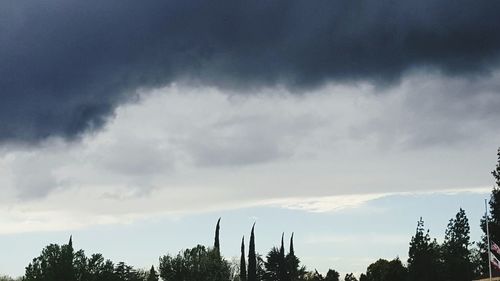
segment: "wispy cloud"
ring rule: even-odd
[[[387,197],[398,196],[421,196],[444,195],[454,195],[467,193],[474,194],[487,194],[491,191],[491,187],[473,187],[469,188],[461,188],[426,191],[395,192],[371,194],[356,194],[332,196],[316,197],[290,198],[283,198],[274,200],[264,201],[261,203],[264,205],[277,206],[283,208],[317,213],[341,211],[347,209],[358,208],[364,206],[368,203],[375,200]]]

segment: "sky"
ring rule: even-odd
[[[421,216],[432,236],[442,240],[447,222],[463,207],[470,219],[472,240],[480,240],[479,220],[484,212],[484,202],[495,183],[490,173],[497,163],[497,150],[500,145],[500,42],[498,1],[433,0],[416,1],[223,1],[134,1],[20,0],[0,2],[0,272],[19,277],[28,263],[48,243],[65,243],[72,234],[75,246],[89,253],[99,252],[115,261],[125,261],[139,268],[157,264],[159,256],[200,244],[211,245],[216,220],[222,216],[221,250],[228,259],[239,256],[239,242],[256,221],[257,250],[263,254],[278,243],[283,231],[288,239],[294,231],[296,254],[309,269],[360,273],[379,258],[407,260],[408,244]]]

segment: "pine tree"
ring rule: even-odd
[[[249,245],[248,264],[248,271],[247,273],[248,281],[257,281],[257,262],[255,248],[255,239],[254,232],[255,222],[252,227]]]
[[[216,225],[215,235],[214,244],[214,250],[218,253],[220,254],[220,245],[219,238],[220,226],[220,222],[221,218],[219,218]]]
[[[489,213],[488,222],[490,238],[490,241],[495,242],[498,246],[500,242],[500,147],[497,153],[497,163],[495,169],[491,172],[495,180],[495,185],[492,190],[490,197],[489,206]],[[483,231],[482,242],[478,243],[480,253],[481,261],[481,267],[480,271],[483,277],[488,276],[488,266],[487,239],[486,219],[484,216],[481,220],[481,227]],[[492,267],[492,275],[496,277],[500,276],[500,270],[498,270],[494,267]]]
[[[240,281],[246,281],[247,279],[246,269],[245,252],[244,240],[244,236],[243,236],[241,244],[241,249],[240,268]]]
[[[156,271],[154,267],[155,266],[152,266],[148,274],[147,281],[158,281],[159,279],[158,273]]]
[[[409,281],[439,281],[441,280],[440,276],[442,271],[439,256],[439,246],[434,238],[432,242],[428,230],[425,233],[424,226],[424,222],[421,217],[417,224],[416,234],[411,239],[409,251],[408,265]]]
[[[454,219],[451,219],[445,233],[445,238],[442,249],[443,258],[445,270],[444,273],[444,281],[468,281],[473,279],[473,271],[472,264],[470,259],[471,253],[469,249],[470,241],[470,227],[464,210],[460,208]]]

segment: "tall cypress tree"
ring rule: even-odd
[[[282,233],[280,250],[279,255],[278,273],[278,277],[280,281],[288,281],[287,266],[285,258],[284,237],[284,233]]]
[[[255,239],[254,232],[255,222],[252,227],[249,245],[248,264],[248,271],[247,273],[248,281],[257,281],[257,266],[256,262],[257,262],[256,258],[255,245]]]
[[[72,281],[76,280],[75,278],[75,274],[73,266],[74,255],[74,251],[72,243],[72,236],[70,236],[69,240],[67,245],[63,245],[61,248],[61,254],[60,267],[55,270],[59,272],[58,275],[61,279],[61,280],[68,281]]]
[[[295,281],[298,280],[302,272],[300,271],[302,271],[299,267],[299,263],[300,263],[299,259],[295,256],[294,249],[293,239],[294,237],[294,233],[292,233],[290,240],[290,248],[289,252],[286,257],[286,262],[289,280]]]
[[[214,249],[219,255],[220,253],[220,245],[219,238],[220,226],[220,222],[221,218],[219,218],[216,225],[215,235],[214,244]]]
[[[246,281],[247,279],[246,266],[245,255],[244,236],[243,235],[241,245],[241,249],[240,268],[240,280],[242,281]]]

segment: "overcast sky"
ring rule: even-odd
[[[159,255],[212,241],[213,224],[223,216],[223,251],[228,258],[238,255],[240,239],[257,220],[258,250],[263,254],[279,241],[281,232],[295,232],[297,252],[309,269],[360,273],[378,257],[406,259],[408,244],[419,217],[423,215],[434,236],[441,238],[448,220],[463,206],[470,217],[473,239],[478,241],[480,234],[478,225],[484,201],[495,182],[490,174],[496,163],[496,152],[500,144],[500,37],[499,0],[472,2],[463,0],[383,1],[146,1],[17,0],[0,2],[0,247],[12,250],[0,252],[0,272],[20,276],[28,262],[48,243],[63,243],[73,233],[76,246],[142,267],[156,264]]]

